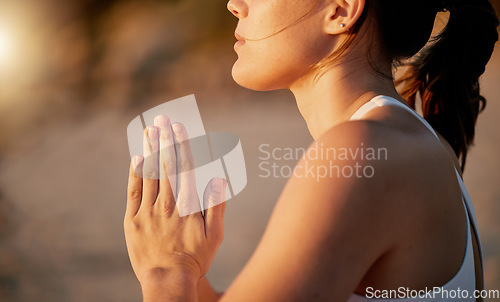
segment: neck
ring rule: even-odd
[[[348,121],[357,109],[377,95],[386,95],[401,99],[396,90],[393,81],[374,72],[369,64],[361,64],[352,60],[351,63],[342,63],[326,70],[319,77],[317,73],[309,74],[292,84],[290,88],[296,99],[299,110],[306,122],[311,135],[316,140],[325,132],[329,129],[343,122]],[[388,65],[389,75],[391,70]]]

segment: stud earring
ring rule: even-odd
[[[346,24],[342,23],[341,22],[340,27],[345,27],[345,25]]]

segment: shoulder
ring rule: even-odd
[[[389,167],[394,159],[391,153],[395,151],[393,147],[394,143],[386,137],[393,135],[380,123],[369,121],[354,121],[344,123],[330,129],[310,145],[296,166],[293,174],[286,189],[307,191],[317,195],[318,202],[323,202],[333,206],[344,204],[355,207],[354,203],[350,202],[351,199],[365,200],[362,195],[374,197],[382,189],[379,185],[385,183],[395,171]]]
[[[361,120],[346,122],[330,129],[309,146],[303,157],[298,163],[281,196],[275,210],[285,217],[289,215],[293,216],[300,211],[301,219],[315,224],[319,231],[327,229],[343,229],[352,244],[368,244],[372,246],[373,257],[380,255],[397,245],[406,227],[411,225],[408,221],[424,212],[424,205],[420,201],[426,198],[426,192],[420,188],[430,186],[432,181],[425,173],[428,167],[437,163],[440,159],[434,159],[436,163],[428,162],[435,146],[423,152],[426,136],[422,139],[414,136],[408,136],[406,132],[381,122]]]
[[[372,136],[384,133],[373,129],[379,127],[368,122],[350,122],[331,129],[308,148],[303,158],[298,162],[293,174],[287,183],[275,207],[261,242],[248,265],[248,279],[242,277],[238,283],[249,283],[252,276],[264,271],[274,288],[293,288],[292,292],[304,294],[288,301],[296,301],[305,300],[319,293],[334,299],[348,298],[372,264],[392,247],[394,238],[390,233],[394,228],[387,226],[396,223],[390,213],[393,209],[389,203],[390,177],[382,169],[387,169],[378,161],[386,161],[390,154],[373,152],[368,148],[384,147],[383,138],[377,138]]]
[[[405,183],[404,177],[405,167],[394,152],[400,154],[399,148],[405,147],[404,134],[383,123],[370,121],[354,121],[341,124],[329,130],[308,148],[286,185],[278,201],[259,245],[242,272],[226,293],[228,300],[238,294],[250,295],[260,301],[282,300],[287,301],[320,300],[347,300],[369,269],[379,258],[393,250],[397,239],[404,236],[402,211],[407,211],[404,200],[400,200],[401,184]]]
[[[399,197],[415,191],[419,191],[429,178],[429,172],[434,171],[437,176],[441,170],[445,175],[449,167],[449,155],[446,149],[422,124],[407,126],[405,121],[397,120],[389,121],[367,120],[357,120],[342,123],[328,130],[309,146],[303,157],[297,164],[297,171],[289,181],[296,182],[298,177],[305,175],[300,181],[303,185],[312,184],[319,186],[335,187],[335,194],[352,194],[348,192],[355,188],[364,188],[361,193],[371,197],[370,201],[390,202],[389,196]],[[323,177],[322,173],[317,173],[313,178],[310,170],[323,172],[325,167],[329,167],[331,173]]]
[[[429,171],[438,170],[448,170],[450,161],[450,148],[444,139],[439,140],[422,124],[395,115],[393,119],[379,120],[360,120],[344,122],[328,130],[312,143],[298,165],[319,165],[330,164],[343,168],[345,173],[337,175],[332,175],[331,180],[335,178],[344,178],[345,184],[356,185],[365,185],[369,183],[383,185],[390,180],[393,193],[397,191],[398,184],[402,185],[413,181],[418,184],[418,180],[428,175]],[[349,174],[351,170],[364,173],[354,173],[352,178]],[[410,189],[407,185],[399,189]],[[353,166],[357,169],[349,169]]]
[[[412,165],[412,161],[418,162],[412,155],[417,150],[411,150],[416,144],[409,139],[403,131],[377,121],[361,120],[342,123],[328,130],[309,146],[301,159],[298,163],[290,182],[297,182],[304,186],[313,186],[317,188],[324,186],[329,190],[334,190],[337,196],[350,193],[353,188],[364,188],[360,194],[366,194],[372,197],[376,193],[386,192],[388,182],[395,184],[394,179],[400,179]]]
[[[405,138],[403,133],[379,122],[369,121],[350,121],[332,128],[311,144],[296,166],[293,174],[284,189],[275,210],[285,217],[289,215],[294,216],[300,211],[301,220],[315,225],[319,231],[343,229],[345,238],[354,246],[368,244],[372,247],[373,257],[379,256],[393,246],[397,237],[387,234],[399,223],[405,207],[401,200],[410,177],[408,169],[413,165],[404,161]],[[331,237],[332,242],[340,238]]]

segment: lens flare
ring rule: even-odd
[[[0,30],[0,63],[6,62],[8,59],[10,47],[10,40],[8,36],[5,32]]]

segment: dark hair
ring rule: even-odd
[[[401,94],[414,109],[417,95],[421,96],[422,112],[424,117],[448,142],[461,162],[462,171],[464,170],[469,146],[473,143],[475,132],[475,126],[478,115],[485,108],[486,99],[480,95],[479,78],[485,71],[485,67],[493,52],[495,43],[498,39],[497,29],[499,22],[491,3],[487,0],[451,0],[441,8],[449,11],[450,15],[447,25],[439,35],[431,39],[430,44],[422,50],[409,65],[409,69],[406,73],[397,83],[402,84]],[[409,43],[407,49],[400,49],[395,55],[405,56],[411,54],[410,50],[417,51],[420,45]],[[430,24],[422,24],[422,35],[432,28],[433,20],[425,21]],[[418,42],[424,44],[424,38],[416,35]]]
[[[421,96],[423,117],[430,123],[432,127],[446,139],[461,162],[461,168],[464,170],[468,148],[473,142],[478,114],[485,108],[486,100],[480,94],[478,78],[484,73],[485,67],[491,56],[498,37],[497,29],[499,22],[491,3],[487,0],[366,0],[365,8],[362,15],[342,45],[328,58],[330,62],[344,53],[348,47],[355,45],[360,35],[364,36],[370,28],[375,28],[383,52],[387,59],[397,65],[404,59],[413,57],[407,65],[407,69],[402,78],[396,81],[396,85],[401,86],[400,93],[407,101],[409,105],[415,109],[417,95]],[[440,34],[430,39],[436,16],[439,11],[450,11],[448,23]],[[386,75],[378,69],[371,52],[376,48],[368,46],[367,50],[368,60],[376,72],[392,79],[392,75]],[[372,34],[369,43],[373,43],[374,38]]]

